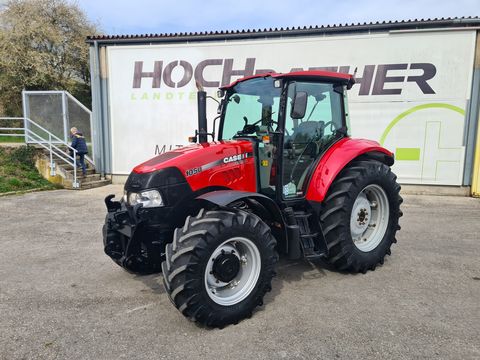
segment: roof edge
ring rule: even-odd
[[[151,34],[125,35],[96,35],[87,37],[87,43],[115,43],[162,42],[205,41],[226,40],[235,40],[261,38],[267,38],[291,36],[303,36],[328,34],[347,33],[378,32],[394,30],[417,29],[431,29],[440,27],[463,28],[467,29],[471,27],[476,27],[480,26],[480,18],[476,16],[474,17],[465,17],[422,19],[394,21],[390,21],[350,24],[340,24],[328,25],[278,28],[216,31]]]

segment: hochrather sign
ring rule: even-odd
[[[265,69],[255,70],[256,58],[247,58],[243,69],[233,70],[234,59],[207,59],[199,62],[194,68],[191,63],[186,60],[175,60],[169,63],[164,68],[162,60],[154,61],[153,71],[144,71],[144,61],[135,61],[133,76],[133,89],[141,88],[142,78],[151,79],[151,89],[159,89],[163,85],[172,88],[182,88],[188,85],[193,79],[205,88],[211,87],[216,88],[227,85],[231,82],[233,77],[267,73],[276,71],[272,69]],[[364,76],[356,77],[356,82],[359,86],[358,96],[373,95],[401,94],[402,88],[385,89],[385,83],[392,82],[400,83],[407,82],[415,82],[424,94],[431,94],[435,93],[428,83],[436,74],[435,64],[427,63],[416,63],[410,64],[405,63],[401,64],[366,65],[362,72]],[[206,66],[221,66],[221,81],[205,80],[204,73]],[[350,73],[351,66],[340,66],[320,67],[308,67],[308,70],[319,70]],[[404,76],[388,76],[388,71],[407,70],[413,70],[414,75]],[[181,68],[182,76],[177,82],[173,80],[172,73],[177,67]],[[289,71],[298,71],[305,70],[304,68],[293,68]],[[422,74],[418,75],[416,70],[423,70]],[[375,79],[372,77],[376,74]]]
[[[377,140],[396,154],[395,171],[403,183],[461,185],[464,162],[464,145],[463,140],[466,106],[469,99],[474,55],[475,31],[450,32],[356,35],[259,40],[241,40],[222,42],[194,42],[177,44],[113,46],[107,48],[109,108],[112,148],[112,169],[114,174],[128,174],[135,165],[157,154],[185,144],[188,136],[193,134],[196,124],[196,97],[195,82],[200,82],[213,97],[216,88],[226,85],[240,77],[269,72],[284,72],[304,70],[325,70],[352,73],[357,68],[356,83],[349,93],[350,118],[353,136]],[[209,104],[209,120],[216,116],[216,105],[213,101]]]

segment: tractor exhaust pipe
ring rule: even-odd
[[[196,84],[198,89],[197,94],[197,100],[198,122],[198,129],[197,133],[198,137],[198,143],[207,143],[208,141],[207,123],[206,108],[206,102],[207,94],[204,90],[202,85],[197,82]]]

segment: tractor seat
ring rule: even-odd
[[[291,136],[294,143],[301,143],[303,138],[303,142],[308,142],[308,139],[312,137],[317,132],[318,137],[322,137],[324,132],[325,124],[323,121],[306,121],[301,123],[300,123]]]

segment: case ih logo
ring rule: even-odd
[[[232,156],[226,157],[223,159],[223,163],[227,163],[239,161],[243,160],[247,158],[249,154],[247,153],[240,153],[242,154],[237,154]]]
[[[248,58],[241,66],[234,68],[234,59],[205,59],[194,66],[186,60],[176,60],[166,64],[161,60],[145,65],[143,61],[136,61],[134,66],[133,89],[141,88],[142,82],[149,81],[153,89],[161,88],[162,84],[171,88],[182,88],[194,80],[199,82],[205,87],[217,88],[231,83],[233,78],[248,76],[275,71],[271,69],[255,69],[256,58]],[[399,63],[397,64],[365,65],[362,69],[358,69],[355,86],[359,87],[358,95],[398,95],[402,93],[401,83],[409,82],[415,84],[423,94],[436,94],[428,82],[436,75],[436,67],[430,63]],[[352,73],[350,66],[335,66],[331,67],[309,67],[308,70],[322,70]],[[221,71],[221,79],[206,78],[205,71],[209,66]],[[172,74],[174,70],[181,73],[181,79],[173,81]],[[293,68],[289,71],[296,71],[307,70],[302,68]],[[390,84],[398,82],[397,86]],[[145,69],[154,69],[149,72]]]

